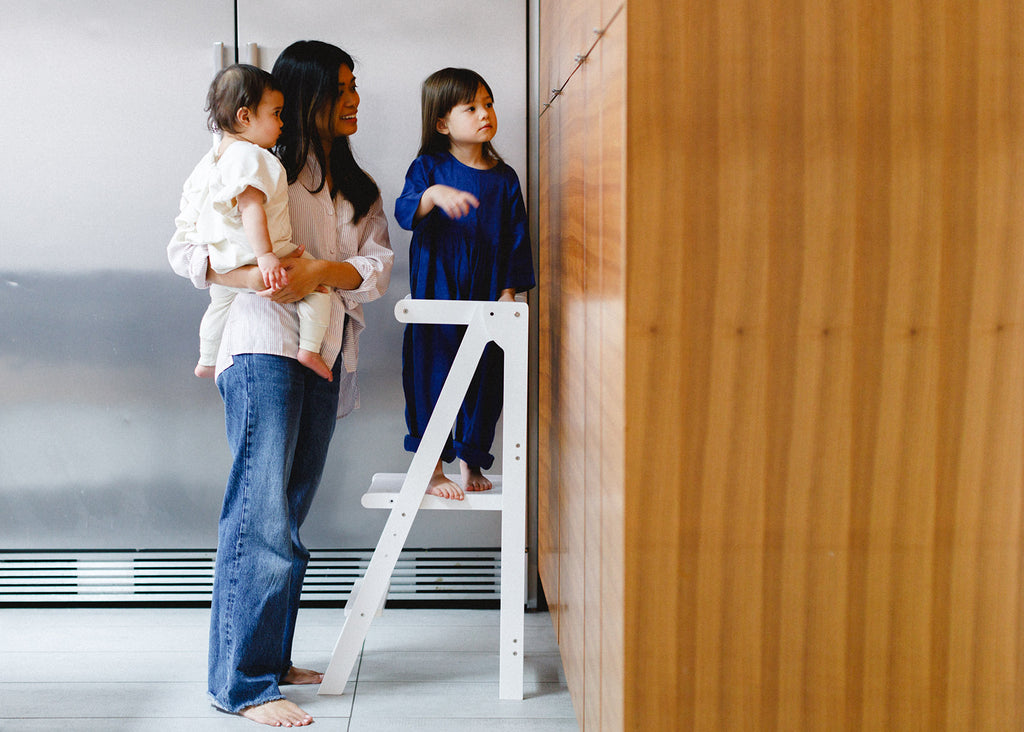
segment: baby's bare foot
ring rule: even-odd
[[[215,366],[206,366],[197,364],[194,370],[195,376],[202,378],[213,378],[215,374]]]
[[[333,374],[320,354],[316,352],[304,349],[299,349],[297,356],[299,363],[314,371],[315,373],[328,381],[333,381]]]
[[[293,703],[284,698],[258,705],[244,708],[238,714],[255,722],[269,726],[280,727],[307,726],[313,722],[313,717]]]
[[[446,476],[441,472],[435,472],[430,479],[426,493],[432,495],[447,499],[458,500],[463,500],[465,495],[461,487]]]
[[[284,685],[318,684],[322,682],[323,677],[323,673],[292,666],[285,674],[280,683]]]
[[[466,491],[485,491],[489,490],[493,487],[491,481],[482,474],[479,468],[471,467],[464,461],[460,459],[460,468],[463,482]]]

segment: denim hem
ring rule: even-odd
[[[238,714],[243,710],[248,708],[258,706],[270,702],[287,698],[278,690],[275,696],[274,692],[267,692],[266,698],[258,697],[256,701],[244,703],[239,705],[233,710],[230,705],[220,703],[213,693],[208,693],[208,697],[212,705],[219,710],[231,714]]]
[[[284,671],[280,672],[277,676],[277,681],[279,685],[283,683],[283,679],[287,674],[294,666],[293,662],[289,661],[285,666]]]
[[[467,463],[470,467],[485,470],[490,469],[494,461],[494,457],[487,450],[478,448],[461,441],[453,441],[453,451],[459,458]]]
[[[441,461],[447,463],[453,462],[457,456],[450,437],[443,448],[440,457]],[[404,439],[404,449],[408,452],[417,453],[422,438],[407,434]]]

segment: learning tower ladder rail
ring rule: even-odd
[[[428,483],[486,345],[493,340],[504,353],[504,395],[502,421],[500,640],[499,647],[499,699],[523,699],[523,643],[525,592],[526,458],[527,446],[528,306],[521,302],[418,300],[406,298],[395,305],[396,320],[407,323],[467,325],[464,337],[399,493],[390,501],[391,511],[360,586],[352,591],[346,607],[347,616],[318,693],[332,695],[343,693],[375,613],[385,600],[388,584],[419,508],[430,508],[431,501],[424,501]]]

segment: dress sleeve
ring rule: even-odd
[[[197,227],[203,193],[194,181],[194,176],[190,176],[183,188],[178,215],[175,219],[175,232],[167,246],[167,254],[170,265],[175,273],[190,280],[198,289],[206,289],[209,285],[206,280],[208,261],[208,248],[198,235]]]
[[[268,200],[280,184],[285,172],[280,162],[270,153],[250,143],[240,141],[231,144],[225,151],[216,165],[222,185],[211,201],[214,210],[224,217],[239,217],[235,199],[249,186],[261,191]]]
[[[398,224],[404,229],[412,231],[414,227],[414,217],[422,196],[426,189],[432,185],[423,157],[418,157],[408,168],[403,189],[395,204],[395,217]]]
[[[383,296],[388,289],[394,258],[394,254],[391,247],[386,217],[383,208],[382,200],[378,198],[358,223],[359,239],[357,254],[345,260],[356,268],[362,278],[362,284],[355,290],[337,290],[348,308],[375,300]]]
[[[509,219],[507,227],[507,261],[504,288],[514,288],[519,293],[535,286],[535,278],[532,253],[527,216],[522,192],[517,175],[510,168],[509,209]]]

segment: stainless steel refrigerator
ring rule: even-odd
[[[91,598],[160,600],[202,597],[208,578],[220,503],[229,465],[221,401],[213,382],[193,377],[199,320],[208,296],[171,272],[165,256],[183,180],[211,143],[203,109],[206,91],[218,62],[240,60],[271,68],[278,53],[292,41],[312,38],[336,43],[354,56],[361,97],[360,127],[352,142],[357,158],[380,185],[389,218],[419,138],[419,84],[432,70],[450,65],[476,68],[493,87],[500,121],[496,147],[527,183],[527,10],[525,0],[359,0],[341,3],[322,0],[139,3],[131,0],[1,1],[0,5],[0,86],[5,100],[0,196],[0,602]],[[387,516],[361,507],[360,498],[374,472],[405,472],[411,456],[402,449],[401,327],[393,318],[393,304],[408,293],[408,234],[392,223],[390,235],[397,259],[388,296],[366,307],[369,324],[361,342],[360,376],[362,408],[338,424],[320,493],[302,534],[325,588],[315,598],[340,598],[378,536]],[[480,561],[492,567],[499,536],[498,518],[490,514],[421,513],[406,547],[430,550],[425,560],[410,553],[411,566],[428,566],[435,587]]]

